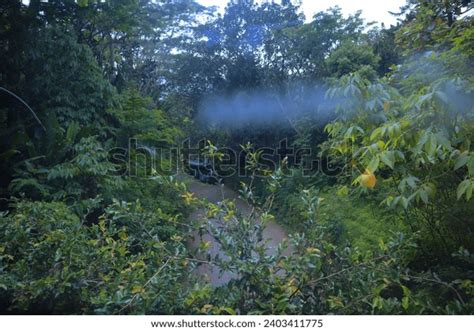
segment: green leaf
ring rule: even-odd
[[[404,297],[402,299],[402,306],[406,311],[409,307],[409,302],[410,294],[411,292],[409,288],[403,285],[401,285],[401,289],[402,287]]]
[[[403,297],[402,300],[402,305],[403,309],[408,310],[409,306],[409,297]]]
[[[380,160],[378,156],[374,156],[370,162],[369,163],[367,167],[367,169],[371,171],[372,173],[376,171],[377,170],[379,166]]]
[[[433,94],[432,93],[428,93],[428,94],[421,96],[420,95],[419,102],[421,104],[425,102],[433,97]]]
[[[77,0],[77,2],[78,6],[83,7],[89,6],[88,5],[88,0]]]
[[[429,200],[427,191],[423,189],[422,188],[419,192],[419,196],[424,203],[427,204],[428,204]]]
[[[466,193],[466,200],[469,201],[471,200],[473,193],[474,185],[471,181],[471,185],[467,188]]]
[[[392,169],[394,169],[395,161],[395,153],[392,151],[387,151],[383,153],[382,154],[380,158],[382,162]]]
[[[68,127],[67,131],[66,132],[66,143],[70,145],[71,144],[73,143],[80,129],[80,127],[78,123],[76,122],[72,122]]]
[[[427,154],[431,156],[434,154],[437,148],[437,139],[435,135],[431,134],[424,145],[424,149]]]
[[[373,141],[377,140],[381,135],[382,137],[382,130],[379,126],[379,128],[377,128],[373,131],[371,135],[370,140]]]
[[[409,176],[406,180],[407,184],[413,189],[417,186],[417,182],[419,182],[419,179],[413,176]]]
[[[374,309],[379,309],[383,308],[383,300],[380,296],[376,296],[373,300],[372,305]]]
[[[401,197],[401,201],[402,205],[404,208],[404,209],[408,209],[409,201],[410,200],[404,197]]]
[[[460,183],[457,189],[457,199],[459,200],[468,190],[470,187],[471,194],[470,194],[472,197],[472,184],[470,179],[467,179]],[[468,201],[470,198],[471,197],[468,197]]]
[[[409,297],[411,292],[409,288],[403,285],[401,285],[402,291],[403,289],[403,294],[405,297]]]
[[[335,193],[339,196],[347,196],[349,193],[349,188],[347,186],[343,186]]]
[[[400,202],[401,200],[401,196],[398,196],[394,198],[390,206],[391,208],[395,208]]]
[[[236,311],[233,309],[229,307],[224,307],[226,308],[221,308],[221,310],[226,312],[230,315],[237,315]]]
[[[472,177],[474,177],[474,155],[471,155],[468,163],[468,167],[469,175]]]
[[[469,162],[470,158],[468,154],[466,153],[464,153],[460,155],[457,160],[454,167],[454,170],[457,170],[464,166]]]

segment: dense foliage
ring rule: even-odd
[[[474,310],[474,149],[474,30],[471,1],[441,1],[411,0],[401,9],[398,25],[387,28],[365,23],[360,13],[345,17],[337,6],[305,19],[296,1],[231,1],[223,14],[188,0],[40,1],[4,0],[0,5],[0,300],[0,313],[124,314],[472,314]],[[175,172],[187,158],[186,154],[157,159],[162,150],[181,146],[185,139],[206,141],[199,153],[223,165],[226,147],[242,152],[237,170],[245,170],[245,177],[224,178],[225,185],[235,188],[245,202],[226,199],[215,204],[201,199],[187,189],[188,178]],[[195,271],[204,264],[238,275],[222,286],[210,285]],[[290,236],[270,255],[263,231],[272,221],[283,225]],[[287,150],[266,160],[262,147],[278,147],[282,139],[291,146],[311,149],[313,153],[296,158]],[[218,243],[225,257],[208,253],[211,244],[204,236]],[[198,247],[188,244],[195,237],[203,239]],[[242,202],[250,207],[251,213],[241,211]],[[320,166],[307,169],[317,159]],[[225,106],[210,107],[218,100]]]

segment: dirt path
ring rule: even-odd
[[[225,199],[234,201],[238,211],[245,215],[251,213],[251,208],[247,203],[240,199],[236,192],[224,186],[222,188],[218,185],[210,185],[202,183],[190,177],[186,181],[190,192],[194,193],[197,198],[204,199],[212,203],[217,203]],[[275,254],[278,246],[287,236],[285,230],[279,224],[270,221],[263,232],[263,240],[267,242],[267,253],[271,255]],[[221,272],[217,267],[204,264],[198,267],[195,272],[199,275],[203,276],[212,286],[220,286],[225,284],[237,275],[228,272]],[[212,245],[208,252],[212,256],[218,256],[222,259],[226,259],[226,256],[221,252],[219,244],[210,235],[205,234],[202,239],[211,243]],[[197,248],[202,240],[197,231],[188,245],[193,248]],[[190,219],[205,219],[205,210],[197,210],[190,215]],[[208,222],[217,222],[212,219]]]

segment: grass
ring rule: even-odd
[[[378,247],[381,240],[385,242],[391,237],[393,232],[405,232],[406,227],[396,213],[389,211],[384,207],[379,205],[377,194],[377,189],[365,195],[348,195],[342,196],[337,194],[339,187],[320,183],[319,188],[319,196],[324,199],[319,208],[319,217],[317,221],[326,226],[335,243],[349,243],[363,253],[369,253],[373,251],[374,247]],[[277,199],[273,212],[278,222],[290,232],[302,232],[306,233],[308,229],[304,227],[304,206],[301,196],[301,187],[290,186],[281,188],[283,192]]]
[[[342,234],[342,239],[350,242],[353,246],[357,247],[363,252],[369,252],[379,244],[380,240],[387,241],[393,232],[404,231],[404,226],[396,214],[389,212],[382,207],[368,196],[362,196],[358,197],[352,196],[337,196],[335,188],[331,188],[319,194],[325,199],[320,209],[320,215],[322,223],[330,225],[332,221],[341,224],[343,229]]]

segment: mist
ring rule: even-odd
[[[322,125],[328,122],[334,115],[334,111],[337,101],[325,98],[327,88],[322,85],[310,85],[296,84],[282,93],[271,90],[243,90],[227,95],[216,95],[205,98],[199,108],[197,120],[201,125],[217,126],[228,129],[238,129],[249,125],[258,126],[278,125],[283,126],[292,126],[302,119],[310,118],[317,125]]]
[[[295,127],[301,124],[305,126],[320,127],[335,119],[337,106],[342,103],[349,106],[353,100],[349,97],[341,97],[327,98],[326,93],[329,87],[323,84],[294,83],[288,87],[279,91],[270,89],[248,89],[226,94],[212,95],[203,99],[198,109],[197,124],[210,127],[214,126],[223,129],[239,129],[250,126],[254,128],[274,126]],[[443,77],[448,77],[452,75],[452,70],[446,62],[436,53],[431,51],[414,55],[398,66],[397,71],[392,75],[395,80],[402,82],[409,78],[417,80],[418,84],[434,87],[436,97],[444,103],[449,116],[472,114],[474,96],[472,92],[467,92],[462,80],[454,79],[443,81]],[[400,88],[402,92],[411,93],[402,84]],[[439,80],[439,84],[431,85]]]

